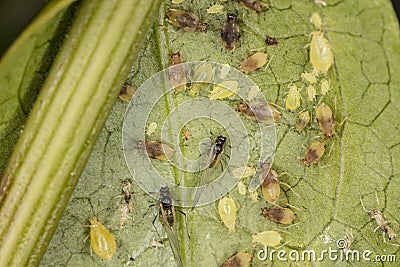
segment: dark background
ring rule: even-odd
[[[46,4],[49,1],[45,0],[0,0],[0,55],[2,55],[6,50],[35,16]],[[400,12],[400,0],[392,0],[393,5],[396,11],[398,19]],[[367,1],[372,1],[370,0],[364,0]],[[326,1],[329,3],[329,0]]]

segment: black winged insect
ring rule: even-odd
[[[176,231],[176,213],[173,199],[171,196],[169,188],[166,186],[160,188],[159,209],[158,217],[168,237],[169,242],[178,266],[179,267],[183,267],[183,263],[179,251],[179,246],[178,239]]]

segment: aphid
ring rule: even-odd
[[[314,86],[313,85],[309,85],[308,87],[307,85],[307,90],[308,100],[310,101],[314,101],[316,98],[316,90]]]
[[[255,168],[253,167],[243,166],[245,167],[239,167],[233,170],[232,173],[232,174],[234,177],[239,179],[248,177],[253,176],[256,172]]]
[[[233,199],[229,196],[224,196],[224,197],[220,199],[218,206],[218,211],[222,221],[228,229],[229,233],[235,231],[236,218],[237,214],[236,215],[237,208],[235,203]]]
[[[223,263],[222,267],[246,267],[250,266],[250,262],[252,258],[252,254],[241,251],[231,257]]]
[[[214,5],[207,9],[207,13],[210,14],[219,14],[223,13],[224,6],[219,4],[215,4],[217,5]]]
[[[256,191],[252,191],[254,192],[249,192],[249,196],[252,201],[254,202],[258,202],[259,198],[258,192]]]
[[[248,57],[243,61],[239,67],[239,70],[245,73],[250,72],[252,72],[260,68],[266,64],[267,62],[267,53],[257,52],[252,55]]]
[[[277,206],[278,207],[266,208],[261,208],[262,212],[260,215],[270,219],[271,221],[282,224],[292,224],[293,220],[297,219],[296,218],[296,215],[290,209]]]
[[[396,234],[392,228],[388,226],[388,222],[385,219],[382,213],[378,210],[367,210],[364,205],[360,196],[360,200],[363,210],[368,213],[369,216],[373,219],[374,219],[378,227],[374,230],[376,231],[378,228],[382,230],[382,232],[387,234],[389,239],[390,240],[396,237]],[[400,244],[391,244],[393,245],[400,246]],[[378,197],[377,200],[378,202]],[[384,234],[383,237],[384,239]]]
[[[323,103],[315,109],[317,121],[321,130],[323,131],[326,137],[332,137],[335,133],[335,129],[334,131],[335,125],[335,120],[331,110],[328,105],[327,105]]]
[[[162,143],[158,141],[153,140],[151,141],[147,141],[143,142],[143,141],[138,142],[137,147],[138,149],[145,150],[150,158],[153,158],[163,160],[168,160],[168,158],[172,156],[174,153],[173,149],[167,145]]]
[[[311,119],[310,113],[308,111],[304,111],[304,112],[299,113],[298,119],[295,128],[295,130],[300,133],[300,131],[301,133],[306,126],[307,126]]]
[[[99,257],[103,259],[110,260],[116,252],[116,242],[113,236],[106,227],[105,227],[98,221],[96,217],[93,217],[90,221],[90,238],[91,246],[93,250]]]
[[[258,0],[238,0],[247,7],[252,9],[258,12],[261,12],[262,10],[262,3]]]
[[[272,111],[270,107],[265,101],[255,100],[253,101],[248,102],[250,103],[239,103],[237,107],[237,110],[245,115],[246,118],[252,121],[257,121],[262,123],[271,124],[273,123],[274,119],[274,114],[272,114]]]
[[[265,43],[268,45],[278,45],[278,43],[277,39],[272,37],[268,35],[266,35],[265,39]]]
[[[150,136],[151,135],[152,135],[157,128],[157,124],[156,122],[152,122],[148,127],[146,133],[146,135]]]
[[[124,83],[123,87],[122,87],[120,92],[119,94],[119,98],[124,101],[130,101],[134,94],[133,86],[132,88],[128,83]]]
[[[192,83],[189,92],[190,95],[194,96],[198,94],[205,86],[207,84],[214,78],[214,70],[211,64],[207,63],[205,63],[198,66],[196,67],[193,73],[192,78]]]
[[[278,199],[280,195],[280,182],[278,174],[274,170],[270,169],[270,165],[266,163],[264,163],[261,167],[262,170],[260,174],[260,179],[262,182],[261,187],[263,198],[267,201],[273,203],[275,203]]]
[[[190,140],[191,138],[191,137],[190,133],[188,129],[184,129],[183,134],[183,138],[186,140]]]
[[[306,150],[303,161],[304,165],[307,167],[311,166],[311,165],[316,163],[320,160],[323,155],[325,151],[324,144],[323,142],[313,142],[307,150]]]
[[[329,91],[331,88],[330,89],[330,84],[328,80],[327,79],[323,79],[321,82],[321,93],[322,95],[326,95]]]
[[[238,82],[236,81],[226,80],[214,86],[212,91],[208,94],[209,99],[213,100],[222,99],[232,96],[234,93],[238,91],[239,87],[238,86]]]
[[[237,185],[238,190],[239,194],[244,195],[246,195],[247,189],[246,190],[246,185],[241,181],[239,181]]]
[[[224,47],[228,50],[231,50],[235,48],[238,41],[240,37],[240,30],[237,21],[237,17],[235,14],[229,13],[227,15],[227,20],[223,26],[221,30],[221,36]]]
[[[315,84],[317,80],[316,76],[313,75],[313,73],[309,73],[305,72],[301,74],[301,78],[308,83],[313,84]]]
[[[173,253],[177,262],[178,266],[183,266],[179,251],[179,245],[177,236],[176,231],[176,214],[172,198],[168,187],[166,186],[160,188],[159,209],[159,213],[158,217],[164,229],[167,234]]]
[[[252,236],[252,243],[259,243],[265,246],[270,246],[275,247],[279,245],[280,245],[282,238],[280,234],[278,232],[274,231],[266,231],[253,235]]]
[[[322,28],[322,20],[319,14],[317,13],[313,13],[311,17],[310,16],[310,21],[314,26],[316,30],[321,30]]]
[[[182,60],[178,51],[177,53],[173,53],[171,56],[171,62],[170,66],[167,70],[167,73],[169,81],[174,90],[178,92],[181,92],[186,90],[186,81],[187,83],[186,74],[186,65],[182,64]]]
[[[311,32],[312,37],[310,45],[310,61],[313,67],[319,72],[326,74],[332,65],[334,61],[333,56],[330,45],[327,39],[323,38],[323,33],[318,31],[313,31],[315,32]]]
[[[175,9],[171,9],[167,12],[167,16],[170,23],[176,27],[180,28],[185,31],[193,32],[195,31],[199,31],[203,32],[207,30],[207,25],[201,22],[198,16],[192,12],[183,10]]]
[[[296,85],[293,84],[289,86],[289,90],[287,94],[289,96],[287,96],[285,104],[287,109],[288,109],[291,111],[295,111],[300,105],[300,101],[301,97],[300,90]]]
[[[213,168],[218,163],[223,152],[226,141],[227,138],[221,135],[218,135],[213,145],[212,152],[211,151],[212,155],[210,158],[212,160],[209,166],[209,168]]]
[[[281,116],[283,114],[279,111],[278,111],[276,107],[270,104],[269,105],[269,106],[272,112],[274,121],[278,120]]]

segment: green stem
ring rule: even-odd
[[[81,173],[109,112],[146,36],[162,0],[149,1],[145,0],[116,0],[112,1],[88,0],[82,2],[76,18],[61,50],[54,63],[6,168],[1,179],[0,190],[0,266],[25,266],[38,265]]]

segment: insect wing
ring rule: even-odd
[[[179,244],[177,235],[176,230],[176,221],[175,210],[173,206],[171,207],[173,218],[173,222],[172,226],[169,224],[166,211],[163,208],[162,203],[160,203],[160,220],[167,235],[173,253],[178,267],[183,267],[183,263],[180,255],[179,248]]]

